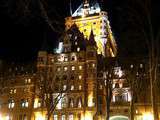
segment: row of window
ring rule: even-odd
[[[24,108],[28,108],[29,104],[28,99],[21,99],[20,104],[21,107]],[[15,100],[13,99],[9,99],[8,102],[8,108],[10,109],[15,107]]]
[[[74,85],[66,86],[68,85],[63,85],[63,89],[62,90],[64,91],[69,90],[73,91],[74,90],[82,90],[82,85],[79,85],[77,89],[76,88]],[[55,86],[55,90],[58,90],[58,86]],[[60,87],[60,89],[61,89],[61,88]]]
[[[11,88],[9,92],[11,94],[16,94],[17,93],[17,89],[15,88]],[[24,88],[23,91],[24,93],[29,92],[29,88]]]
[[[90,66],[88,63],[88,67],[95,68],[96,67],[95,63],[92,63]],[[74,71],[76,70],[76,68],[73,64],[73,66],[71,66],[71,70]],[[69,67],[65,66],[63,68],[64,71],[67,71]],[[79,68],[77,69],[82,70],[83,68],[83,66],[81,65],[77,67]],[[57,70],[58,72],[61,71],[61,67],[57,67]]]
[[[63,114],[60,116],[59,116],[56,114],[53,115],[53,120],[68,120],[66,119],[70,120],[74,120],[75,119],[73,114],[69,114],[68,116],[64,114]],[[81,118],[81,114],[78,114],[78,119],[76,120],[80,120]]]
[[[52,98],[53,96],[53,105],[54,103],[57,104],[56,107],[56,109],[60,109],[68,107],[69,108],[77,107],[80,108],[82,107],[82,98],[80,97],[76,99],[72,98],[67,98],[64,96],[60,97],[62,96],[57,96],[53,95]],[[42,100],[38,99],[35,99],[34,102],[34,108],[40,108],[42,104]],[[47,100],[45,99],[51,97],[50,94],[45,94],[45,98],[43,99]],[[45,106],[45,101],[44,104]]]
[[[71,70],[73,71],[77,69],[76,68],[75,66],[71,66]],[[65,65],[63,68],[64,71],[67,71],[68,69],[67,65],[66,67]],[[61,71],[61,67],[57,67],[57,70],[58,72]],[[81,65],[78,67],[80,71],[81,70],[82,70],[83,67]]]

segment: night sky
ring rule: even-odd
[[[5,60],[16,61],[22,62],[35,60],[37,55],[38,50],[46,50],[51,51],[57,46],[58,40],[60,36],[64,29],[64,18],[69,15],[69,0],[59,0],[59,2],[56,0],[42,0],[44,7],[49,18],[52,21],[53,29],[48,25],[48,21],[41,9],[38,0],[1,0],[0,5],[0,39],[0,58]],[[145,55],[147,51],[146,47],[146,43],[143,36],[140,32],[141,28],[145,28],[147,34],[148,34],[147,25],[144,9],[136,3],[132,3],[129,1],[137,1],[135,0],[100,0],[103,4],[103,9],[107,10],[112,29],[118,45],[119,56],[141,56]],[[151,5],[151,16],[152,24],[154,29],[155,35],[160,27],[158,22],[160,17],[160,7],[159,9],[160,3],[153,2],[148,5]],[[72,0],[72,7],[73,11],[79,6],[82,0]],[[140,19],[143,24],[140,26],[136,23],[140,22],[133,16],[140,16]],[[146,0],[136,0],[138,1],[142,1],[142,7]],[[135,10],[133,13],[132,9]]]

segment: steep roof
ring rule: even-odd
[[[87,4],[89,4],[89,15],[96,14],[94,13],[99,13],[101,11],[100,6],[98,2],[92,2]],[[72,17],[83,16],[84,5],[87,3],[82,3],[78,8],[72,15]]]

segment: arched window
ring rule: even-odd
[[[82,98],[80,96],[77,100],[77,107],[80,108],[82,107]]]
[[[72,107],[70,108],[74,107],[74,102],[73,98],[70,98],[69,101],[69,107]]]

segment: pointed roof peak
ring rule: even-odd
[[[94,35],[92,28],[90,33],[89,40],[89,44],[92,45],[96,46],[96,42],[94,36]]]
[[[91,1],[87,0],[83,0],[83,2],[78,8],[72,15],[72,17],[83,16],[84,15],[84,11],[87,11],[87,14],[90,15],[100,13],[101,9],[100,8],[99,2],[98,4],[97,0],[93,0]]]

